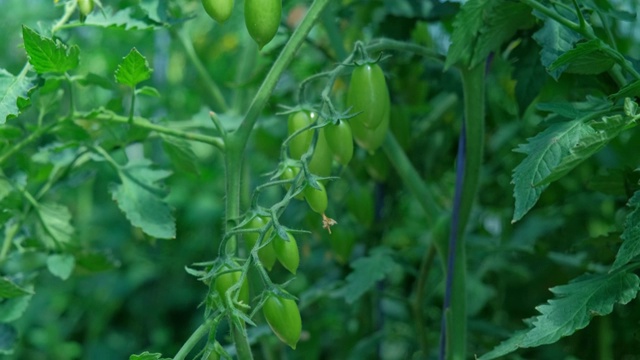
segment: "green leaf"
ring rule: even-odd
[[[615,100],[628,97],[633,97],[640,96],[640,80],[637,80],[625,86],[617,92],[609,96]]]
[[[18,340],[17,331],[12,325],[4,323],[0,323],[0,354],[9,355],[13,353],[13,349],[17,344]]]
[[[54,276],[58,277],[63,280],[68,279],[72,272],[75,266],[75,259],[73,255],[67,254],[51,254],[47,259],[47,268]]]
[[[535,15],[544,21],[544,26],[533,35],[533,39],[540,45],[542,49],[540,53],[542,65],[546,67],[548,72],[553,78],[557,80],[561,74],[569,65],[561,66],[554,70],[549,70],[549,67],[562,55],[573,48],[573,45],[582,38],[580,34],[563,26],[555,21],[540,13],[534,12]]]
[[[57,245],[69,242],[75,230],[70,223],[71,218],[71,214],[68,208],[64,205],[53,203],[35,203],[34,207],[37,214],[39,222],[37,227],[40,237],[48,247],[54,247]]]
[[[93,73],[88,73],[78,77],[77,78],[78,83],[84,86],[88,86],[92,85],[97,86],[104,89],[111,90],[114,88],[114,84],[107,78],[97,74]]]
[[[94,11],[88,15],[84,23],[85,26],[108,27],[120,27],[126,30],[138,29],[142,30],[147,29],[153,29],[161,27],[159,23],[154,21],[149,18],[141,17],[135,17],[135,7],[128,7],[119,11],[114,12],[112,8],[107,6],[102,8],[101,12]]]
[[[19,105],[19,99],[28,99],[30,91],[35,88],[35,78],[26,76],[26,72],[21,72],[18,76],[14,76],[10,73],[3,69],[0,69],[0,124],[4,124],[6,120],[13,117],[17,117],[22,109]]]
[[[615,138],[633,122],[631,119],[626,119],[619,115],[607,117],[603,117],[602,122],[592,123],[595,132],[587,132],[582,135],[574,147],[569,149],[569,153],[564,155],[559,163],[551,169],[550,173],[532,186],[536,187],[549,184],[563,177],[581,163],[589,158],[604,147]]]
[[[188,172],[194,174],[200,174],[197,165],[197,157],[193,151],[190,143],[186,141],[168,136],[161,135],[164,150],[171,160],[171,162],[178,170]]]
[[[14,321],[18,319],[24,314],[28,307],[33,296],[33,286],[29,285],[28,289],[31,293],[27,295],[20,296],[11,298],[0,302],[0,323],[5,322],[10,322]]]
[[[33,292],[26,288],[18,285],[10,279],[5,277],[0,277],[0,299],[8,299],[22,296],[32,294]]]
[[[396,264],[390,256],[388,250],[382,249],[367,257],[362,257],[351,263],[351,267],[355,270],[345,278],[347,282],[344,289],[344,295],[347,303],[353,303],[374,286],[376,282],[384,279],[387,274],[391,272],[393,268]]]
[[[0,178],[0,201],[2,200],[13,191],[13,187],[10,182],[6,179],[4,178]]]
[[[640,255],[640,191],[636,191],[629,201],[627,206],[633,209],[627,216],[624,223],[624,229],[621,238],[623,242],[620,247],[610,271],[613,271],[627,264],[637,256]]]
[[[137,84],[150,78],[152,70],[150,68],[146,58],[139,53],[134,47],[123,60],[116,70],[115,73],[116,82],[135,88]]]
[[[454,28],[452,35],[452,43],[448,51],[445,63],[445,70],[455,64],[460,63],[466,66],[470,64],[478,37],[481,29],[484,25],[484,20],[486,16],[496,5],[500,3],[498,0],[470,0],[465,2],[456,16],[453,24]]]
[[[563,160],[579,142],[583,138],[596,131],[579,119],[554,124],[549,127],[534,137],[528,139],[528,143],[519,145],[514,151],[527,154],[526,158],[514,169],[512,181],[514,188],[515,208],[512,222],[518,221],[533,207],[539,198],[541,193],[546,189],[547,185],[539,186],[533,186],[549,175],[556,166],[560,164]]]
[[[608,70],[615,64],[615,61],[604,52],[602,50],[603,46],[602,41],[598,39],[594,39],[586,42],[580,43],[574,48],[559,56],[548,68],[549,71],[554,71],[564,67],[566,72],[582,74],[598,74]]]
[[[135,162],[130,162],[125,166],[118,169],[119,174],[122,184],[111,184],[110,189],[113,198],[129,220],[133,225],[141,228],[144,233],[157,238],[166,239],[175,238],[175,221],[171,214],[171,209],[163,200],[167,192],[156,183],[170,175],[169,171],[151,169],[149,160],[143,159]]]
[[[147,86],[144,86],[136,91],[137,94],[141,94],[154,97],[161,97],[160,93],[159,92],[156,88]]]
[[[603,316],[611,313],[615,304],[626,304],[635,298],[640,287],[640,279],[633,273],[618,272],[613,274],[583,275],[566,284],[549,289],[557,297],[536,308],[541,314],[532,320],[530,329],[518,333],[498,346],[490,352],[481,356],[478,360],[485,360],[494,359],[512,352],[520,348],[528,348],[553,343],[566,336],[586,327],[594,316]]]
[[[29,61],[36,71],[41,74],[50,72],[57,73],[63,73],[77,67],[79,62],[79,49],[76,45],[69,47],[58,40],[54,41],[53,39],[44,37],[28,27],[23,25],[23,34],[25,49],[26,49]]]
[[[511,38],[515,34],[517,30],[529,28],[534,24],[534,18],[531,13],[531,7],[517,2],[501,2],[489,11],[485,11],[485,25],[480,29],[478,38],[473,53],[473,57],[469,67],[472,67],[484,61],[491,52],[498,50],[503,43]]]
[[[129,359],[130,360],[172,360],[169,358],[162,358],[162,354],[160,353],[150,353],[146,350],[145,352],[138,355],[131,355]]]

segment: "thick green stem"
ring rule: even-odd
[[[478,190],[483,158],[484,138],[484,118],[485,86],[484,82],[485,72],[485,64],[484,62],[471,69],[462,68],[461,72],[464,98],[464,111],[466,131],[466,157],[464,165],[464,180],[462,186],[462,193],[458,224],[458,238],[456,242],[456,249],[448,249],[456,252],[453,274],[452,296],[449,313],[445,314],[447,321],[447,360],[466,360],[466,338],[467,324],[466,301],[466,258],[465,231]]]
[[[183,345],[178,352],[174,357],[173,360],[182,360],[186,358],[189,353],[197,344],[208,332],[212,325],[216,321],[210,320],[199,326],[187,340]]]
[[[439,215],[442,213],[442,209],[438,206],[436,199],[431,190],[424,182],[410,162],[402,148],[400,146],[392,133],[388,132],[383,145],[383,149],[405,185],[414,196],[424,210],[427,224],[430,228],[435,225]]]
[[[231,137],[236,138],[241,145],[241,149],[244,150],[250,134],[260,114],[267,102],[277,82],[281,75],[293,59],[297,50],[301,45],[321,13],[330,0],[315,0],[308,10],[307,14],[298,27],[294,32],[265,78],[245,115],[245,117],[237,131],[231,134]]]

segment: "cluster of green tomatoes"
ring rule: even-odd
[[[244,7],[245,24],[249,33],[258,45],[259,49],[271,41],[277,32],[280,22],[282,10],[282,0],[245,0]],[[216,21],[223,24],[231,16],[234,5],[234,0],[202,0],[203,7],[209,16]]]

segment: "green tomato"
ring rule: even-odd
[[[299,174],[300,170],[298,167],[289,166],[288,165],[283,172],[280,177],[283,180],[292,180]],[[304,196],[302,192],[295,196],[295,198],[299,200],[303,200]],[[291,186],[289,183],[284,185],[285,189],[289,190]]]
[[[319,190],[314,188],[310,185],[307,185],[304,190],[303,193],[308,204],[312,210],[320,214],[324,214],[328,206],[328,200],[326,190],[324,186],[321,182],[317,182],[320,188]]]
[[[310,161],[309,162],[309,169],[311,173],[321,177],[328,177],[331,173],[332,161],[333,155],[331,150],[326,140],[324,128],[319,129],[318,137],[315,149]]]
[[[273,241],[258,250],[258,254],[260,261],[265,268],[271,270],[276,260],[276,254],[273,245]],[[244,233],[245,244],[248,252],[252,250],[259,238],[258,232]],[[260,216],[255,216],[246,226],[247,229],[258,229],[263,227],[268,221],[268,219]],[[265,235],[263,242],[267,240],[271,236],[272,228]]]
[[[353,146],[353,137],[351,127],[348,122],[341,120],[336,124],[331,124],[324,127],[326,140],[335,158],[341,165],[346,166],[350,161],[353,156],[354,147]]]
[[[370,129],[358,122],[351,122],[354,139],[359,146],[371,153],[375,152],[383,143],[389,128],[389,108],[387,107],[381,119],[383,119],[376,129]]]
[[[224,23],[231,16],[234,5],[234,0],[202,0],[203,7],[209,16],[216,21],[220,23]]]
[[[278,261],[290,272],[295,275],[300,261],[299,252],[297,244],[295,238],[289,233],[287,233],[288,237],[288,241],[282,239],[278,236],[275,237],[273,241],[275,251]]]
[[[239,270],[236,271],[228,272],[220,275],[216,277],[214,286],[220,297],[226,302],[225,294],[228,289],[235,284],[239,282],[242,272]],[[237,300],[249,306],[249,285],[247,277],[245,276],[240,288]],[[228,270],[229,268],[225,266],[222,270]],[[233,299],[233,294],[231,296]]]
[[[263,313],[267,322],[274,333],[278,338],[293,349],[295,349],[301,334],[301,319],[298,307],[294,300],[281,298],[271,294],[269,294],[263,306]]]
[[[376,64],[364,64],[355,68],[352,74],[347,93],[347,106],[351,107],[351,111],[355,113],[360,112],[357,116],[350,119],[353,128],[356,124],[369,129],[375,129],[382,123],[385,110],[388,110],[390,103],[389,93],[384,75],[380,67]]]
[[[313,138],[314,130],[307,130],[300,133],[289,141],[288,145],[291,158],[296,159],[300,159],[310,146]],[[290,135],[301,129],[310,126],[314,121],[315,113],[310,114],[305,111],[298,111],[290,115],[288,119],[288,134]]]
[[[353,248],[355,244],[355,235],[352,231],[347,228],[343,227],[336,227],[329,236],[329,239],[333,254],[336,260],[337,261],[342,264],[346,264],[350,258]]]
[[[79,10],[82,15],[86,17],[87,15],[91,13],[94,7],[94,1],[92,0],[78,0],[78,4]]]
[[[265,45],[271,41],[277,32],[280,22],[282,11],[282,0],[245,0],[245,21],[247,29],[251,37],[256,41],[260,50]]]

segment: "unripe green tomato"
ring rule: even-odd
[[[296,159],[300,159],[310,146],[313,138],[314,130],[306,130],[290,140],[288,144],[291,158]],[[309,126],[314,122],[315,114],[313,113],[310,114],[305,111],[298,111],[290,115],[288,119],[288,134],[290,135],[301,129]]]
[[[258,45],[259,49],[271,41],[277,32],[280,22],[282,10],[282,0],[245,0],[245,21],[248,32]]]
[[[225,294],[228,289],[235,284],[239,282],[242,272],[239,270],[236,271],[228,272],[220,275],[216,277],[214,286],[220,297],[225,301]],[[246,275],[239,290],[238,301],[239,301],[249,306],[249,284]],[[224,266],[223,270],[227,270],[228,268]],[[231,297],[233,300],[233,293]]]
[[[301,319],[298,307],[294,300],[281,298],[274,295],[269,295],[263,306],[263,313],[267,322],[274,333],[278,338],[293,349],[295,349],[301,334]]]
[[[389,108],[387,107],[384,113],[381,117],[382,120],[376,129],[370,129],[357,122],[351,121],[353,135],[356,142],[360,147],[371,153],[375,152],[383,143],[389,128]]]
[[[329,236],[329,239],[333,254],[336,260],[337,261],[342,264],[346,264],[350,258],[353,248],[355,244],[355,235],[352,231],[347,228],[343,227],[335,227],[332,232]]]
[[[94,1],[92,0],[78,0],[78,5],[80,13],[84,16],[86,16],[91,13],[94,7]]]
[[[224,23],[231,16],[234,5],[234,0],[202,0],[203,7],[209,16],[216,21],[220,23]]]
[[[355,68],[352,74],[347,94],[347,105],[353,113],[362,112],[350,119],[353,128],[356,124],[369,129],[375,129],[381,124],[385,110],[390,106],[390,98],[385,78],[381,68],[376,64],[364,64]]]
[[[324,128],[319,129],[318,137],[315,149],[310,161],[309,162],[309,169],[311,173],[321,177],[328,177],[331,173],[332,162],[333,155],[326,140]]]
[[[346,166],[350,161],[353,156],[353,137],[351,127],[348,122],[341,120],[336,124],[330,124],[324,127],[326,140],[335,158],[341,165]]]
[[[319,190],[314,188],[310,185],[306,186],[303,192],[305,198],[311,209],[319,214],[324,214],[328,206],[328,200],[326,190],[324,186],[321,182],[317,182],[320,188]]]
[[[295,238],[289,233],[287,233],[288,237],[288,241],[282,239],[278,236],[275,237],[273,241],[275,252],[277,256],[278,261],[290,272],[295,275],[300,261],[299,252],[297,244]]]
[[[300,170],[298,167],[288,166],[283,172],[280,177],[283,180],[291,180],[293,179],[299,174]],[[304,196],[302,192],[293,197],[299,200],[303,200]],[[286,190],[290,190],[291,184],[285,184],[284,186]]]
[[[258,254],[260,261],[265,268],[271,270],[276,260],[276,254],[273,248],[272,242],[258,250]],[[259,234],[256,232],[252,232],[243,234],[248,253],[252,250],[259,238]],[[258,229],[264,226],[269,220],[260,216],[255,216],[246,226],[247,229]],[[264,236],[263,243],[270,238],[272,229],[270,229]]]

